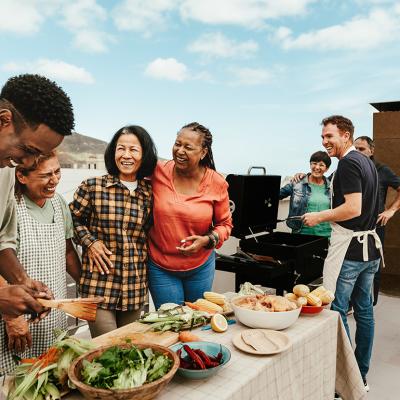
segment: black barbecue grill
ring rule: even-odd
[[[310,283],[322,275],[323,262],[326,256],[328,245],[328,239],[319,236],[296,234],[284,232],[274,232],[278,222],[279,193],[281,177],[272,175],[230,175],[226,179],[229,185],[229,194],[234,228],[231,235],[240,239],[238,252],[231,256],[218,255],[216,262],[216,269],[236,273],[235,290],[239,289],[240,284],[246,281],[277,289],[278,293],[282,294],[283,290],[291,290],[295,283]],[[253,258],[263,259],[258,262]]]

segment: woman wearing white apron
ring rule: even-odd
[[[52,154],[47,156],[41,156],[30,170],[17,168],[16,173],[18,237],[17,254],[21,263],[30,277],[44,282],[52,291],[55,298],[66,298],[66,270],[76,278],[79,274],[79,260],[70,240],[73,234],[72,221],[68,207],[63,198],[54,192],[60,177],[60,165],[56,156]],[[3,373],[11,371],[15,365],[12,356],[16,351],[21,358],[28,358],[38,356],[48,349],[54,340],[54,328],[67,329],[65,313],[54,309],[48,316],[37,324],[28,324],[23,317],[0,323],[1,346],[0,351],[0,369]]]
[[[331,308],[339,312],[350,339],[350,334],[346,315],[350,298],[353,305],[357,328],[355,338],[356,345],[355,354],[362,378],[366,387],[366,376],[368,372],[373,343],[374,331],[374,321],[372,301],[372,287],[374,275],[379,266],[382,249],[381,243],[375,229],[378,213],[378,179],[376,169],[371,160],[357,151],[352,144],[354,128],[350,120],[341,116],[331,116],[322,121],[323,128],[322,132],[323,144],[331,157],[337,157],[339,161],[336,173],[332,181],[331,193],[332,197],[332,209],[314,213],[306,213],[303,218],[305,224],[311,226],[321,222],[331,222],[332,232],[329,250],[324,266],[323,281],[324,287],[335,292],[335,298]]]

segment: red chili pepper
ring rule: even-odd
[[[216,361],[219,363],[223,362],[222,361],[223,353],[221,352],[219,352],[216,358]]]
[[[189,362],[181,358],[180,361],[180,367],[183,368],[188,369],[192,369],[192,363]]]
[[[183,347],[185,351],[186,351],[188,355],[193,361],[200,369],[206,369],[206,366],[203,361],[202,358],[187,345],[184,345]]]
[[[205,364],[207,368],[211,368],[219,366],[220,364],[219,362],[211,360],[209,356],[203,351],[200,349],[194,349],[195,352],[201,357]]]

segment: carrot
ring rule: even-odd
[[[37,360],[37,358],[24,358],[26,359],[22,359],[21,358],[20,363],[25,364],[25,363],[28,364],[32,364],[36,362]]]
[[[39,357],[40,361],[41,368],[43,368],[53,363],[57,360],[58,356],[58,349],[54,347],[51,347],[47,352],[43,354]]]
[[[181,331],[179,334],[179,340],[182,342],[190,342],[201,341],[201,339],[199,337],[192,333],[188,331]]]

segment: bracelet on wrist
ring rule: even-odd
[[[215,239],[214,235],[210,234],[207,235],[207,236],[209,240],[207,245],[204,247],[207,249],[212,249],[216,247],[217,243],[216,239]]]

